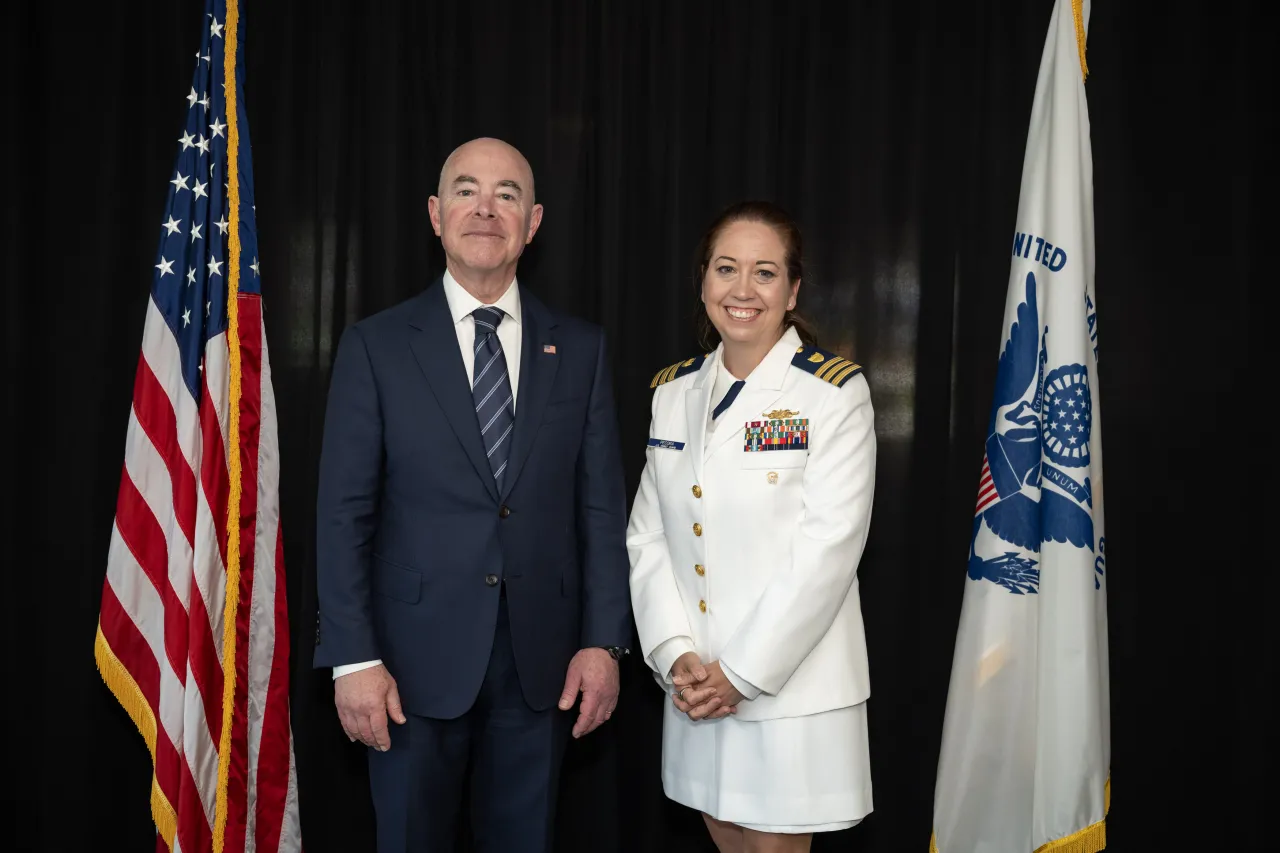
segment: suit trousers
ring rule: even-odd
[[[376,815],[378,853],[453,853],[464,790],[469,794],[473,849],[485,853],[546,853],[551,850],[559,775],[575,714],[553,708],[534,712],[523,698],[515,663],[504,588],[488,668],[477,699],[469,711],[455,719],[435,719],[407,714],[405,725],[390,724],[391,748],[385,753],[369,749],[370,782]]]

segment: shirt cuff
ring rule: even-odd
[[[333,668],[333,679],[335,680],[341,676],[353,673],[358,671],[376,666],[382,663],[381,659],[361,663],[337,666]]]
[[[669,639],[660,644],[650,656],[659,677],[665,684],[672,685],[671,668],[681,655],[696,651],[692,638],[685,636],[677,636]]]
[[[720,662],[721,670],[726,678],[738,692],[742,694],[745,699],[752,700],[758,697],[761,692],[761,690],[745,680],[732,671],[728,665],[722,660]]]

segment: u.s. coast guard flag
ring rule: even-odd
[[[967,576],[947,703],[934,803],[933,853],[1094,853],[1105,848],[1110,758],[1105,556],[1097,366],[1091,152],[1084,80],[1084,42],[1090,2],[1058,0],[1050,21],[1035,92],[1024,163],[996,383],[972,527]]]

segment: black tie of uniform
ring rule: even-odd
[[[492,306],[486,306],[471,312],[475,322],[475,340],[473,382],[473,397],[478,422],[497,490],[501,492],[511,446],[510,435],[514,425],[513,393],[508,374],[507,364],[496,330],[505,315],[502,310]]]
[[[721,401],[714,409],[712,415],[713,420],[717,419],[720,414],[728,408],[732,403],[745,384],[745,380],[737,380],[731,386]]]

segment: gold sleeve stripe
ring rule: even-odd
[[[847,378],[861,370],[861,365],[850,362],[847,367],[841,370],[830,382],[839,388]]]
[[[817,377],[825,381],[831,381],[831,379],[841,368],[850,362],[846,359],[838,356],[831,359],[815,373]]]

